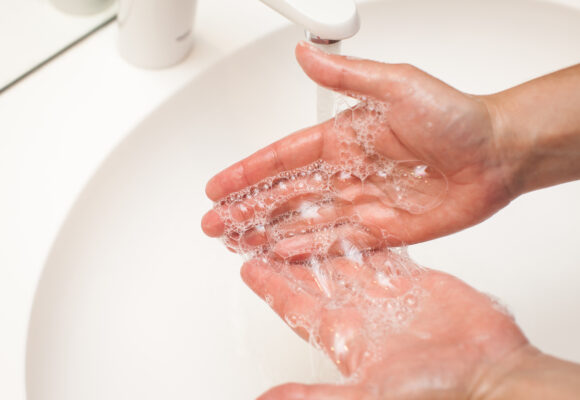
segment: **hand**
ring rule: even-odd
[[[367,256],[359,263],[341,257],[332,259],[314,269],[310,266],[278,264],[269,260],[255,259],[246,263],[241,271],[244,281],[280,315],[299,335],[320,347],[351,381],[345,386],[288,384],[272,389],[258,400],[352,400],[485,399],[500,386],[500,382],[522,359],[533,351],[512,319],[493,300],[450,275],[418,267],[404,256],[385,250]]]
[[[430,186],[415,188],[414,192],[420,194],[425,191],[431,200],[419,199],[419,206],[426,206],[420,213],[395,202],[390,192],[379,187],[373,197],[359,197],[356,203],[346,202],[346,207],[332,206],[339,214],[361,216],[363,225],[372,225],[386,232],[391,244],[419,242],[451,233],[478,223],[509,203],[513,197],[509,186],[515,166],[506,161],[508,152],[499,136],[494,130],[494,104],[487,98],[464,94],[410,65],[392,65],[325,54],[305,44],[299,44],[296,50],[297,59],[307,74],[319,84],[355,97],[370,99],[386,106],[382,123],[375,126],[371,146],[382,158],[399,161],[402,169],[411,171],[424,162],[430,175]],[[334,165],[341,157],[337,143],[339,137],[351,134],[348,129],[332,120],[286,137],[230,167],[213,178],[208,184],[206,190],[208,196],[216,201],[247,186],[255,184],[267,177],[307,165],[319,159]],[[211,211],[203,218],[202,227],[209,236],[223,235],[224,225],[215,211]],[[353,113],[364,116],[374,112],[364,102]],[[429,202],[433,199],[429,190],[433,190],[437,203]],[[448,192],[441,198],[437,197],[445,188]]]

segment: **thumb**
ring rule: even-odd
[[[331,385],[327,384],[319,385],[307,385],[292,383],[272,388],[256,400],[371,400],[376,399],[361,389],[353,386]]]
[[[380,100],[395,100],[409,94],[409,84],[422,77],[424,73],[418,69],[408,64],[389,64],[337,55],[328,54],[306,42],[302,41],[297,46],[295,51],[297,60],[307,75],[314,81],[320,85],[340,92],[353,92],[357,94],[370,96]]]

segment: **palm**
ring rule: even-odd
[[[404,77],[405,87],[397,90],[406,90],[409,94],[395,101],[389,99],[390,95],[378,99],[388,104],[387,125],[377,130],[375,148],[387,158],[395,160],[419,160],[441,172],[447,179],[447,193],[440,206],[420,216],[412,215],[397,209],[385,223],[405,242],[412,243],[426,240],[456,231],[479,222],[507,204],[509,200],[509,194],[505,185],[506,181],[494,140],[491,118],[487,107],[482,100],[462,93],[415,68],[408,66],[400,66],[400,74]],[[444,184],[436,181],[440,178],[435,171],[431,187],[417,189],[431,196]]]
[[[247,284],[262,298],[266,298],[275,311],[301,336],[314,342],[335,362],[343,374],[356,377],[346,387],[286,385],[272,390],[264,399],[386,399],[465,399],[475,388],[476,380],[486,373],[480,367],[494,365],[509,354],[526,345],[526,340],[513,321],[489,298],[447,274],[419,268],[409,261],[382,251],[365,258],[363,266],[343,258],[335,258],[320,268],[325,272],[317,275],[298,266],[286,269],[252,260],[243,267],[242,275]],[[390,260],[389,267],[385,270],[386,260]],[[299,390],[304,396],[294,395]]]

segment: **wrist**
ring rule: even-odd
[[[536,349],[528,344],[509,353],[501,359],[485,369],[481,372],[471,393],[470,399],[479,400],[499,400],[508,399],[507,394],[513,391],[514,385],[514,377],[521,371],[525,369],[537,359],[542,354]],[[517,400],[519,397],[514,397],[509,400]]]
[[[472,398],[479,400],[542,400],[546,399],[557,400],[576,399],[580,397],[580,366],[545,354],[530,345],[526,345],[508,355],[483,375]]]
[[[580,66],[575,66],[525,83],[502,92],[487,96],[483,96],[492,120],[493,132],[499,155],[506,171],[508,189],[515,197],[527,192],[580,178]]]
[[[521,129],[518,129],[510,108],[509,102],[503,97],[503,93],[499,93],[480,97],[487,109],[492,127],[493,149],[494,154],[490,155],[496,158],[496,163],[501,170],[501,174],[506,191],[512,200],[527,191],[527,186],[525,179],[533,162],[530,158],[531,153],[530,149],[533,145],[530,143],[529,138],[521,134]]]

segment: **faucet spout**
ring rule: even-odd
[[[356,5],[353,0],[261,0],[261,1],[293,22],[304,27],[311,37],[324,41],[340,41],[354,36],[360,28],[360,21]]]

